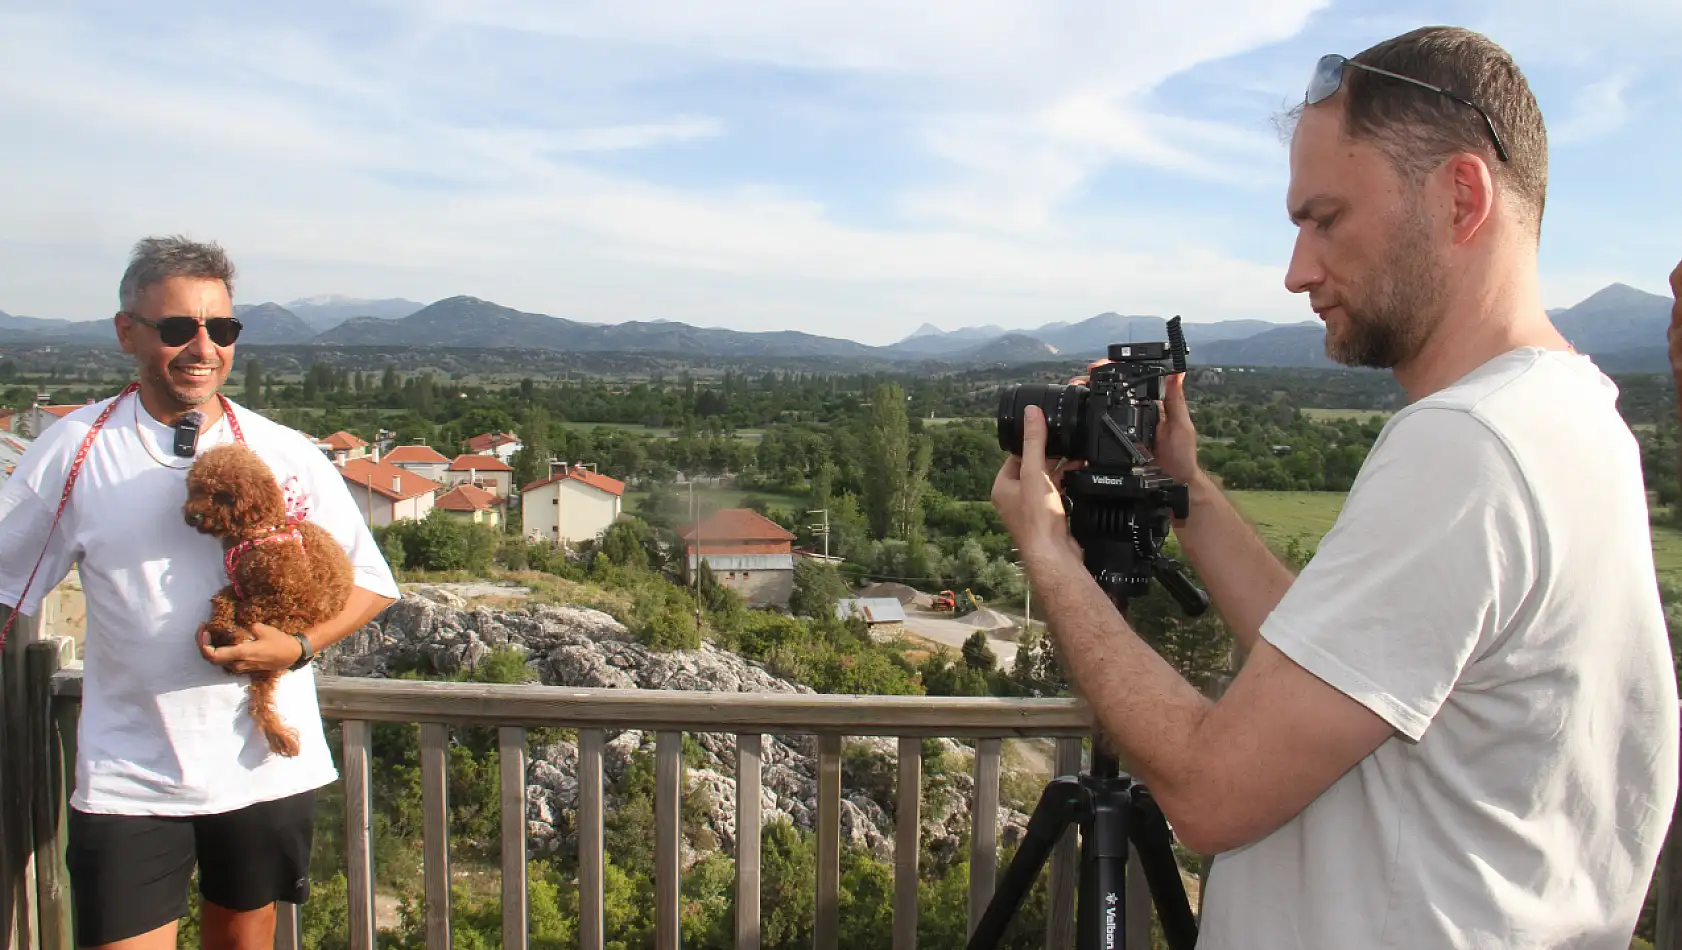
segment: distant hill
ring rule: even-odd
[[[318,333],[291,311],[273,303],[265,303],[249,307],[237,308],[238,316],[243,326],[240,343],[269,344],[293,344],[309,340]]]
[[[814,356],[847,357],[879,356],[876,349],[860,343],[792,331],[754,333],[660,321],[639,321],[603,326],[514,310],[475,297],[461,296],[443,299],[397,321],[358,316],[316,337],[316,343],[350,346],[455,346],[533,348],[577,351],[689,353],[711,356]]]
[[[951,363],[1021,364],[1051,360],[1072,361],[1102,357],[1110,343],[1166,339],[1164,316],[1105,312],[1082,320],[1049,322],[1032,329],[1007,330],[991,325],[944,331],[927,323],[905,338],[884,347],[797,331],[747,332],[657,319],[606,325],[517,310],[465,294],[422,305],[400,298],[370,300],[320,296],[282,306],[271,302],[237,308],[249,326],[242,342],[264,345],[521,350],[710,358],[816,360],[820,366],[843,362],[909,365]],[[1671,300],[1614,283],[1571,307],[1549,311],[1557,326],[1581,350],[1612,372],[1663,372],[1668,366],[1665,338]],[[1323,327],[1317,320],[1287,324],[1251,319],[1183,323],[1193,365],[1333,368],[1323,349]],[[0,311],[0,342],[116,344],[109,319],[80,322],[15,316]]]
[[[335,295],[326,295],[292,301],[284,306],[316,332],[326,331],[354,317],[372,317],[382,319],[402,319],[422,309],[424,304],[402,298],[364,299]]]

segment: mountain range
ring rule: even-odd
[[[1109,343],[1165,340],[1164,317],[1108,312],[1074,322],[1055,322],[1016,331],[992,325],[944,331],[927,323],[896,344],[877,346],[796,331],[749,332],[660,320],[601,324],[520,311],[472,296],[454,296],[425,305],[399,298],[371,300],[329,296],[294,301],[283,306],[272,302],[236,307],[247,328],[241,343],[338,347],[444,347],[739,357],[789,357],[967,364],[1018,364],[1073,361],[1102,357]],[[1549,311],[1560,331],[1606,370],[1617,372],[1660,372],[1668,369],[1666,338],[1671,300],[1621,284],[1612,284],[1571,307]],[[1194,363],[1204,365],[1335,368],[1323,351],[1323,325],[1318,320],[1284,324],[1254,318],[1182,324]],[[115,344],[109,320],[73,321],[11,316],[0,311],[0,343]]]

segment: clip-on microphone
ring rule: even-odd
[[[173,450],[176,457],[191,458],[196,455],[196,446],[200,427],[203,421],[203,413],[196,411],[190,411],[182,416],[174,427],[174,437]]]

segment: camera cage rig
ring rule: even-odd
[[[1091,368],[1088,385],[1008,387],[1001,393],[997,430],[1001,447],[1015,455],[1021,453],[1021,412],[1027,401],[1046,402],[1047,456],[1057,444],[1062,457],[1084,461],[1083,467],[1064,473],[1060,487],[1071,532],[1083,551],[1084,567],[1125,618],[1129,601],[1147,592],[1153,576],[1190,617],[1207,611],[1210,600],[1161,549],[1175,519],[1189,516],[1188,489],[1154,463],[1155,434],[1160,420],[1161,379],[1185,372],[1188,351],[1177,315],[1167,322],[1168,342],[1110,344],[1105,362]],[[1077,775],[1056,777],[1043,791],[1015,857],[967,943],[967,950],[994,950],[1066,827],[1077,825],[1082,835],[1077,898],[1076,950],[1119,948],[1126,930],[1125,884],[1129,844],[1135,847],[1166,939],[1172,950],[1192,950],[1198,930],[1171,849],[1172,831],[1145,785],[1120,771],[1118,761],[1094,732],[1091,769]]]

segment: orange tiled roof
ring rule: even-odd
[[[438,483],[384,461],[374,462],[366,458],[347,460],[340,468],[343,479],[352,484],[367,488],[387,498],[398,501],[405,500],[434,492],[444,487]]]
[[[449,459],[429,446],[421,445],[405,445],[394,448],[384,456],[384,460],[396,464],[430,464],[447,463]]]
[[[688,525],[680,536],[685,540],[692,540],[698,536],[709,542],[729,541],[734,542],[793,542],[795,536],[774,522],[750,509],[735,508],[716,511],[696,525]]]
[[[434,500],[434,507],[450,511],[468,512],[486,510],[503,505],[503,500],[496,495],[471,485],[459,485]]]
[[[449,471],[456,472],[475,471],[482,472],[495,472],[499,471],[512,472],[512,468],[505,462],[495,456],[483,455],[461,455],[452,461],[449,467]]]
[[[322,441],[335,450],[351,450],[366,446],[366,442],[354,435],[341,430],[327,437]]]
[[[569,479],[575,480],[598,490],[621,497],[626,487],[622,481],[581,468],[572,468],[568,472],[554,474],[524,486],[521,492],[529,492],[548,485]]]
[[[503,445],[520,442],[519,438],[514,433],[485,433],[471,437],[466,444],[471,454],[480,454],[493,450]]]

